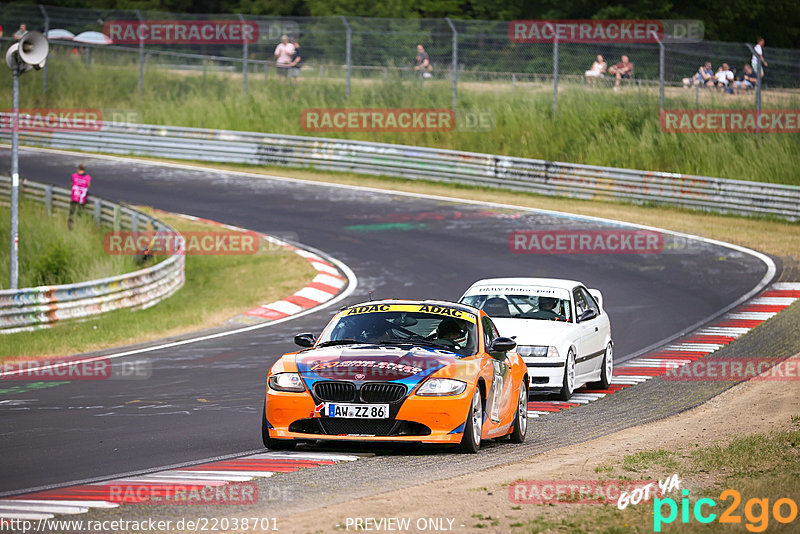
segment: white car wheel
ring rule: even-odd
[[[565,371],[561,390],[559,393],[559,400],[566,401],[570,399],[575,389],[575,355],[572,349],[569,349],[565,363]]]

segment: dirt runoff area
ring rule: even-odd
[[[794,416],[800,415],[800,381],[750,381],[736,386],[699,407],[657,422],[635,427],[584,443],[533,456],[526,460],[470,474],[360,499],[280,519],[281,527],[294,532],[509,532],[525,525],[524,531],[530,531],[529,523],[542,514],[542,506],[511,501],[508,485],[521,480],[552,481],[597,481],[611,465],[621,465],[625,457],[637,453],[662,449],[679,452],[726,442],[734,437],[788,428]],[[674,473],[663,471],[650,473],[630,473],[631,478],[639,480],[649,475],[657,479],[668,478]],[[561,503],[552,507],[567,515],[584,505]],[[692,481],[703,486],[703,479]],[[792,358],[800,363],[800,354]]]

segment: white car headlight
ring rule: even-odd
[[[457,395],[463,393],[468,385],[464,382],[457,380],[445,378],[430,378],[424,382],[417,391],[415,395],[426,396],[440,396]]]
[[[555,346],[546,346],[524,345],[517,345],[517,353],[522,357],[559,357],[559,352]]]
[[[299,373],[278,373],[273,375],[269,379],[269,387],[277,391],[296,392],[300,392],[305,391],[305,387]]]

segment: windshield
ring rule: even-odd
[[[477,295],[469,295],[462,298],[461,302],[484,310],[491,318],[517,318],[562,321],[571,322],[572,316],[569,299],[550,295],[499,293],[489,293]]]
[[[355,343],[372,343],[388,345],[407,344],[448,350],[464,356],[475,354],[478,336],[475,315],[458,309],[438,306],[414,305],[372,305],[351,308],[340,313],[328,326],[322,334],[317,346],[345,344],[350,342]],[[434,312],[418,311],[422,308],[432,309]],[[359,311],[367,308],[374,309],[375,311]]]

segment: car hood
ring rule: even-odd
[[[508,318],[492,319],[501,336],[510,337],[514,336],[518,345],[552,345],[559,346],[560,343],[574,335],[576,324],[560,321],[533,319]]]
[[[322,380],[368,381],[386,381],[399,382],[408,386],[409,391],[428,376],[447,367],[460,367],[463,363],[457,354],[446,350],[427,347],[403,347],[367,344],[363,345],[350,345],[307,350],[295,355],[297,369],[307,383]]]

